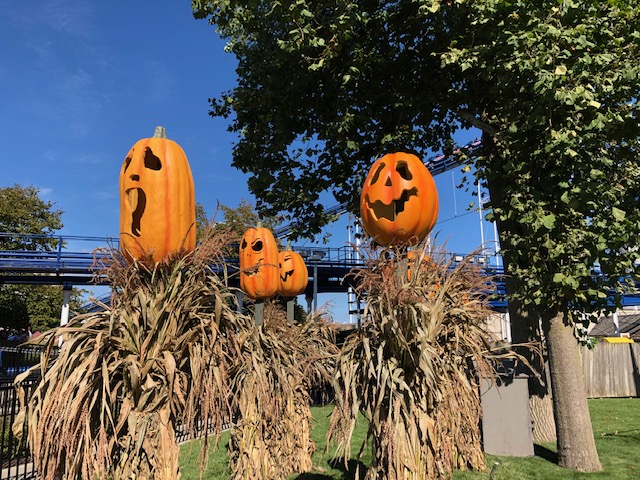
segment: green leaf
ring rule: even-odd
[[[555,273],[553,277],[553,282],[559,284],[563,284],[566,277],[563,273],[557,272],[559,273]]]
[[[432,4],[427,7],[430,12],[432,13],[436,13],[440,8],[440,1],[436,0],[435,0],[430,3]]]
[[[558,66],[557,66],[554,73],[556,74],[554,75],[560,75],[558,76],[566,75],[567,71],[567,67],[564,65],[560,65]]]
[[[553,214],[549,214],[544,216],[541,220],[544,227],[550,230],[554,228],[556,220],[556,216]]]
[[[613,207],[612,210],[613,217],[618,221],[620,221],[624,220],[626,216],[626,212],[625,211],[615,207]]]

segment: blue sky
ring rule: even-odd
[[[42,0],[36,4],[13,1],[11,7],[0,10],[0,141],[2,148],[0,187],[17,184],[38,186],[42,196],[64,211],[62,235],[117,237],[119,222],[118,175],[124,156],[138,139],[151,136],[156,125],[165,126],[168,137],[179,143],[186,152],[193,172],[197,199],[211,215],[219,202],[234,208],[243,198],[253,202],[246,185],[246,176],[230,166],[235,137],[226,131],[227,121],[210,117],[208,99],[233,87],[235,80],[235,58],[223,51],[224,43],[207,22],[193,19],[189,0],[91,2],[84,0]],[[434,230],[452,251],[469,252],[481,244],[479,213],[465,210],[472,197],[453,187],[462,174],[448,172],[436,177],[440,198],[440,219]],[[343,221],[330,229],[332,246],[341,246],[348,240]],[[493,226],[484,224],[484,240],[493,240]]]

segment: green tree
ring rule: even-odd
[[[587,409],[574,334],[584,320],[619,306],[628,274],[638,274],[636,240],[640,232],[638,138],[640,11],[635,2],[579,0],[532,2],[521,0],[401,0],[396,2],[306,1],[291,3],[192,0],[195,17],[209,19],[228,42],[227,49],[238,58],[238,85],[212,102],[212,115],[234,117],[230,129],[242,135],[235,146],[233,165],[250,174],[249,187],[258,200],[258,210],[273,215],[283,211],[299,225],[294,234],[314,236],[329,219],[319,202],[320,194],[328,191],[356,212],[359,187],[371,161],[385,151],[408,148],[422,154],[451,147],[453,133],[460,128],[476,127],[482,131],[483,149],[475,163],[479,178],[487,180],[508,274],[513,319],[529,318],[523,329],[534,335],[544,334],[548,351],[560,465],[587,471],[600,469]],[[603,275],[593,276],[593,267],[598,267]]]
[[[256,227],[260,222],[265,227],[273,231],[277,226],[279,222],[275,217],[262,217],[255,209],[253,204],[243,198],[237,207],[233,208],[220,204],[218,208],[221,213],[223,218],[221,222],[217,224],[220,228],[229,228],[235,232],[240,239],[246,230],[252,227]]]
[[[525,340],[541,332],[546,340],[560,464],[575,469],[591,471],[600,469],[589,418],[574,330],[581,330],[583,320],[618,307],[626,284],[618,280],[637,270],[635,246],[640,224],[637,202],[640,191],[638,155],[638,74],[640,22],[637,10],[622,2],[547,2],[533,8],[528,2],[472,2],[464,12],[472,35],[457,35],[443,59],[444,70],[464,73],[475,80],[457,86],[455,93],[462,117],[482,130],[484,149],[476,164],[480,175],[488,181],[494,217],[498,224],[510,279],[514,317],[530,318],[516,326],[514,339]],[[596,265],[604,273],[600,277],[592,274]]]
[[[0,188],[0,250],[21,250],[50,251],[58,248],[58,239],[47,238],[62,227],[62,211],[56,208],[52,202],[42,200],[39,195],[39,189],[33,185],[25,187],[17,185]],[[22,285],[2,284],[0,288],[0,326],[12,330],[31,328],[32,332],[48,329],[59,324],[63,295],[62,286],[38,285]],[[78,311],[82,290],[73,289],[71,309]]]
[[[63,302],[63,290],[61,286],[55,285],[1,285],[0,290],[0,326],[9,330],[20,330],[30,328],[32,332],[43,331],[56,327],[60,323],[61,309]],[[83,289],[73,288],[70,301],[70,317],[81,312]]]
[[[273,231],[277,227],[280,222],[274,217],[261,217],[255,209],[253,204],[243,198],[236,208],[229,207],[218,203],[217,211],[213,219],[209,219],[203,205],[199,203],[196,204],[196,214],[197,234],[198,240],[203,238],[206,229],[212,221],[213,223],[213,229],[229,228],[240,238],[248,228],[254,227],[259,223]],[[222,213],[222,220],[218,221],[216,220],[218,213]]]
[[[209,223],[206,212],[204,206],[200,203],[196,201],[196,238],[198,242],[202,240],[205,231]]]
[[[0,249],[9,250],[28,250],[49,251],[57,248],[57,240],[20,236],[23,235],[51,235],[62,227],[61,215],[62,211],[54,208],[54,203],[42,200],[39,196],[39,189],[33,185],[25,187],[15,184],[13,187],[0,187],[0,245]]]

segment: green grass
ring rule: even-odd
[[[492,466],[496,463],[493,474],[493,480],[561,480],[565,479],[622,480],[640,479],[640,399],[598,399],[589,401],[596,444],[604,471],[592,474],[584,474],[558,467],[555,462],[555,444],[536,445],[536,456],[529,458],[487,456],[487,470],[483,472],[455,472],[452,480],[474,480],[489,479]],[[349,460],[346,470],[342,461],[333,461],[333,452],[325,454],[326,434],[331,407],[314,407],[312,411],[314,420],[313,438],[318,447],[313,459],[316,470],[291,477],[297,480],[312,480],[353,479],[356,463],[355,459]],[[212,449],[207,467],[201,478],[209,480],[227,479],[229,475],[226,450],[229,436],[225,433],[217,450]],[[181,446],[180,466],[183,480],[198,479],[200,474],[198,459],[202,443],[195,441]],[[355,456],[366,432],[366,424],[362,420],[354,433],[353,452]],[[370,453],[366,452],[362,460],[361,471],[370,463]]]
[[[471,480],[488,479],[490,469],[497,462],[492,480],[535,480],[556,479],[623,480],[640,479],[640,399],[593,399],[589,401],[590,410],[596,444],[603,471],[589,474],[576,472],[556,466],[556,444],[535,445],[536,456],[529,458],[487,456],[487,472],[458,472],[454,475],[453,480]]]

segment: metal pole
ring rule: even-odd
[[[317,267],[317,259],[314,264],[313,289],[314,314],[316,311],[317,313],[318,305],[317,306],[318,299],[318,283],[317,278],[318,280]]]
[[[499,255],[500,255],[500,242],[498,234],[497,225],[495,221],[493,223],[494,234],[495,244],[495,249],[496,267],[500,267],[501,263]]]
[[[457,217],[457,205],[456,192],[456,188],[454,170],[451,170],[452,183],[453,191],[453,197],[454,213],[454,217]]]
[[[241,313],[243,310],[243,299],[244,295],[243,291],[239,290],[238,289],[235,293],[237,301],[237,312]]]
[[[295,301],[294,299],[289,299],[286,304],[287,312],[287,320],[289,324],[293,324],[295,319],[295,311],[294,307]]]
[[[63,289],[63,301],[61,310],[60,325],[62,328],[68,324],[70,307],[69,309],[70,300],[72,292],[72,285],[68,284],[64,284]],[[58,341],[58,347],[61,347],[63,340],[62,336],[59,336]]]
[[[485,239],[484,237],[483,220],[484,222],[483,215],[482,196],[481,187],[481,183],[479,179],[478,182],[478,198],[479,210],[480,224],[481,246],[484,250]]]
[[[256,301],[255,306],[255,322],[256,326],[260,326],[263,324],[264,312],[264,301],[260,300],[261,301]]]

